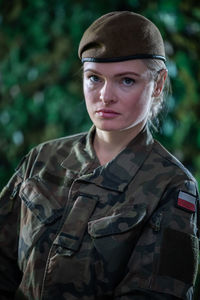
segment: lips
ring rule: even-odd
[[[96,111],[96,113],[99,117],[104,118],[113,118],[119,115],[121,115],[115,111],[108,109],[100,109]]]

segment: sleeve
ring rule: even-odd
[[[7,300],[14,299],[14,295],[16,290],[20,283],[22,275],[18,267],[17,261],[18,253],[18,234],[20,218],[20,204],[21,202],[18,196],[18,192],[22,182],[22,178],[19,174],[19,169],[13,176],[5,187],[0,194],[0,290],[1,300]]]
[[[197,186],[195,182],[191,180],[186,180],[181,184],[169,187],[160,201],[157,208],[147,222],[140,236],[129,260],[126,273],[123,279],[115,290],[116,300],[152,300],[163,300],[174,299],[192,300],[194,295],[194,288],[198,270],[199,252],[198,229],[198,220],[199,216],[198,205],[198,195]]]

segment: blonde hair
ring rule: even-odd
[[[164,86],[162,91],[158,97],[154,97],[152,102],[151,109],[150,109],[148,122],[151,128],[155,129],[153,130],[158,130],[158,128],[160,124],[160,120],[159,116],[162,111],[164,110],[166,102],[166,99],[169,93],[171,93],[170,79],[169,78],[167,74],[167,77],[165,81]],[[144,59],[143,61],[145,65],[146,65],[150,72],[151,77],[155,82],[158,80],[159,74],[163,69],[167,71],[167,68],[165,64],[162,60],[154,59]]]

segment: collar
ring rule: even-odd
[[[83,174],[84,173],[88,173],[89,169],[94,169],[100,166],[100,164],[94,150],[93,145],[93,140],[95,132],[95,126],[92,126],[88,133],[83,135],[75,142],[69,155],[68,156],[61,164],[62,167],[71,171],[75,173]]]
[[[95,131],[94,125],[90,130],[87,135],[82,136],[82,137],[73,147],[71,152],[67,158],[62,162],[62,167],[66,168],[74,173],[79,173],[78,181],[79,180],[96,184],[98,186],[111,190],[119,191],[123,191],[136,174],[139,169],[150,153],[154,142],[153,138],[149,130],[148,126],[145,126],[143,130],[128,144],[126,148],[119,153],[115,158],[105,165],[102,166],[100,165],[93,148],[92,143]]]

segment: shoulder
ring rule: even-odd
[[[153,151],[157,157],[159,157],[163,162],[163,166],[166,167],[170,167],[172,168],[178,172],[185,174],[188,178],[193,179],[195,179],[194,178],[190,171],[171,153],[163,146],[156,140],[155,140],[154,144]]]
[[[47,151],[51,153],[55,151],[62,150],[66,151],[70,149],[79,141],[88,134],[86,133],[88,132],[83,132],[81,133],[80,133],[68,136],[55,139],[47,141],[44,142],[35,147],[33,150],[39,151],[44,150],[42,151]]]
[[[28,176],[37,170],[40,170],[44,166],[50,164],[48,163],[52,163],[55,165],[59,165],[71,152],[75,144],[76,144],[86,139],[87,132],[82,132],[84,133],[80,133],[60,138],[47,141],[39,144],[31,149],[27,155],[23,158],[18,166],[17,166],[16,170],[20,176],[20,177],[24,177],[23,173]]]

